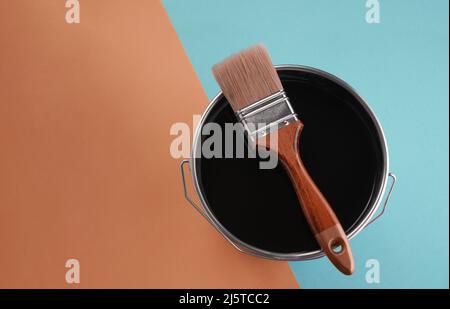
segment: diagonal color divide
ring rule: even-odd
[[[201,0],[163,0],[164,5],[207,94],[211,98],[217,93],[218,87],[211,74],[211,66],[230,54],[255,43],[262,42],[269,48],[274,64],[301,64],[316,67],[334,74],[348,82],[367,100],[380,120],[386,134],[390,152],[390,166],[398,179],[389,207],[383,217],[356,236],[351,242],[356,264],[356,271],[352,277],[345,277],[336,272],[325,259],[289,264],[304,288],[448,288],[449,280],[449,215],[448,172],[449,56],[449,2],[445,0],[428,1],[412,0],[383,1],[353,0],[338,4],[333,0],[280,0],[276,1],[244,0],[211,1]],[[372,270],[370,261],[379,260],[380,283],[367,283],[366,276]],[[377,18],[374,10],[378,2],[380,11],[380,23],[367,23]]]

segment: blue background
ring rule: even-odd
[[[275,64],[295,63],[316,67],[336,75],[348,82],[368,101],[382,123],[389,144],[391,171],[396,173],[398,180],[387,211],[384,216],[353,239],[351,243],[356,261],[356,271],[352,277],[341,276],[325,259],[289,263],[301,286],[307,288],[449,288],[449,282],[449,135],[449,32],[449,2],[445,0],[381,0],[381,24],[368,24],[365,19],[366,0],[335,1],[331,0],[285,0],[269,1],[247,0],[164,0],[164,4],[196,72],[207,94],[211,98],[219,91],[210,71],[211,66],[234,52],[255,43],[263,42],[268,48]],[[365,279],[365,262],[372,258],[379,260],[381,273],[380,284],[368,284]]]

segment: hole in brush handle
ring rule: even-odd
[[[335,254],[342,254],[344,253],[346,249],[346,245],[344,239],[343,239],[340,237],[332,239],[329,243],[329,249]]]

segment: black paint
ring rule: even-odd
[[[306,168],[329,202],[347,233],[358,223],[369,209],[381,187],[384,161],[380,138],[372,120],[356,98],[343,87],[316,74],[291,70],[283,70],[279,73],[285,89],[297,114],[304,124],[304,128],[300,138],[300,152]],[[258,248],[279,253],[296,253],[319,249],[302,213],[298,200],[287,175],[280,164],[273,170],[259,170],[258,159],[212,159],[198,158],[196,162],[200,185],[209,207],[221,224],[239,239]],[[215,122],[223,126],[227,122],[236,122],[235,114],[224,98],[214,108],[209,115],[206,122]]]

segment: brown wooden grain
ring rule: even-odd
[[[319,244],[332,263],[342,272],[348,275],[352,273],[354,269],[354,262],[351,250],[345,233],[332,209],[308,173],[301,160],[299,148],[299,138],[303,125],[299,120],[270,134],[268,138],[275,138],[274,134],[277,133],[278,143],[272,143],[277,145],[277,149],[271,149],[277,151],[279,158],[288,174],[294,187],[306,218]],[[267,143],[267,139],[261,139],[256,143],[259,145],[271,145],[271,143]],[[343,248],[339,253],[333,251],[332,247],[339,245]]]

